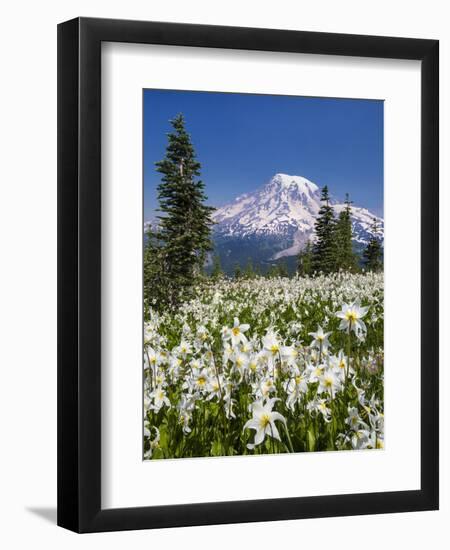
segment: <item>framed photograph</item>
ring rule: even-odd
[[[79,532],[89,532],[427,510],[438,509],[438,135],[438,41],[230,27],[78,18],[58,26],[58,525]]]

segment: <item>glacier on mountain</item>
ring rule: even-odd
[[[321,204],[319,186],[304,177],[300,176],[277,173],[263,186],[251,193],[247,193],[238,197],[232,202],[217,209],[213,214],[215,235],[223,240],[227,238],[266,237],[279,238],[289,242],[288,246],[274,253],[271,259],[275,260],[283,257],[295,255],[303,248],[307,241],[314,239],[314,226]],[[375,215],[365,208],[351,205],[351,216],[355,244],[365,245],[372,234],[373,219],[377,219],[378,235],[382,240],[384,229],[383,219]],[[337,217],[345,207],[345,203],[335,202],[331,204]]]

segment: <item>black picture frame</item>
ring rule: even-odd
[[[152,22],[78,18],[58,25],[58,520],[58,525],[77,532],[88,532],[247,522],[429,510],[438,509],[439,480],[438,353],[438,217],[439,208],[438,175],[439,103],[438,90],[439,42],[435,40],[368,36]],[[176,505],[101,510],[101,148],[101,45],[103,41],[316,54],[421,60],[421,341],[428,344],[421,347],[421,490]]]

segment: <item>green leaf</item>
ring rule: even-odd
[[[164,424],[159,427],[160,433],[160,439],[159,443],[161,447],[166,448],[168,448],[168,441],[167,426]]]
[[[309,451],[314,451],[315,449],[315,445],[316,441],[314,431],[313,432],[312,428],[309,428],[307,433],[308,439],[308,447]]]
[[[214,441],[211,447],[211,455],[214,456],[223,456],[224,453],[222,451],[222,446],[220,441],[216,440],[217,441]]]

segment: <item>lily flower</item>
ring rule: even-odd
[[[247,324],[240,324],[239,319],[235,316],[233,327],[223,332],[223,337],[226,339],[231,339],[232,347],[235,347],[241,343],[248,341],[244,334],[251,326]]]
[[[329,341],[328,339],[332,332],[325,333],[319,324],[316,332],[310,332],[309,335],[313,337],[313,341],[311,342],[311,346],[319,349],[323,351],[327,350],[329,346]]]
[[[277,355],[280,351],[280,347],[281,347],[279,342],[277,333],[270,328],[266,333],[262,340],[263,346],[271,356]]]
[[[170,408],[171,404],[170,401],[166,395],[165,390],[159,385],[155,390],[150,393],[150,397],[153,401],[151,405],[150,404],[150,409],[153,409],[157,414],[161,408],[165,405]]]
[[[192,350],[191,344],[185,340],[182,340],[179,346],[179,350],[180,354],[184,357],[186,357],[186,355],[190,354]]]
[[[193,381],[193,386],[195,390],[200,391],[204,391],[208,389],[209,383],[209,377],[207,372],[206,369],[201,370],[195,374]]]
[[[341,389],[341,382],[331,369],[327,369],[319,378],[319,384],[317,392],[321,394],[326,392],[330,394],[330,396],[334,399],[336,392]]]
[[[361,332],[365,333],[367,329],[365,324],[362,320],[368,311],[368,307],[361,307],[359,303],[357,302],[350,304],[344,303],[341,310],[335,313],[336,317],[340,318],[341,320],[339,327],[340,330],[353,330],[358,337]]]
[[[330,356],[329,361],[330,366],[332,367],[333,371],[343,383],[344,379],[345,380],[347,368],[347,359],[343,351],[341,349],[336,357],[336,355]],[[354,373],[354,369],[351,367],[349,367],[348,372],[352,376]]]
[[[248,444],[247,446],[250,450],[264,441],[266,435],[268,435],[274,439],[281,441],[278,430],[275,424],[276,420],[283,422],[286,426],[286,419],[279,413],[272,410],[274,404],[279,398],[273,398],[271,399],[266,399],[265,402],[261,401],[254,402],[252,405],[252,410],[253,416],[244,426],[244,430],[248,428],[255,430],[255,438],[253,444]]]
[[[299,354],[295,347],[296,346],[284,346],[282,347],[281,348],[281,355],[284,362],[289,366],[291,366],[295,365],[297,359]]]

